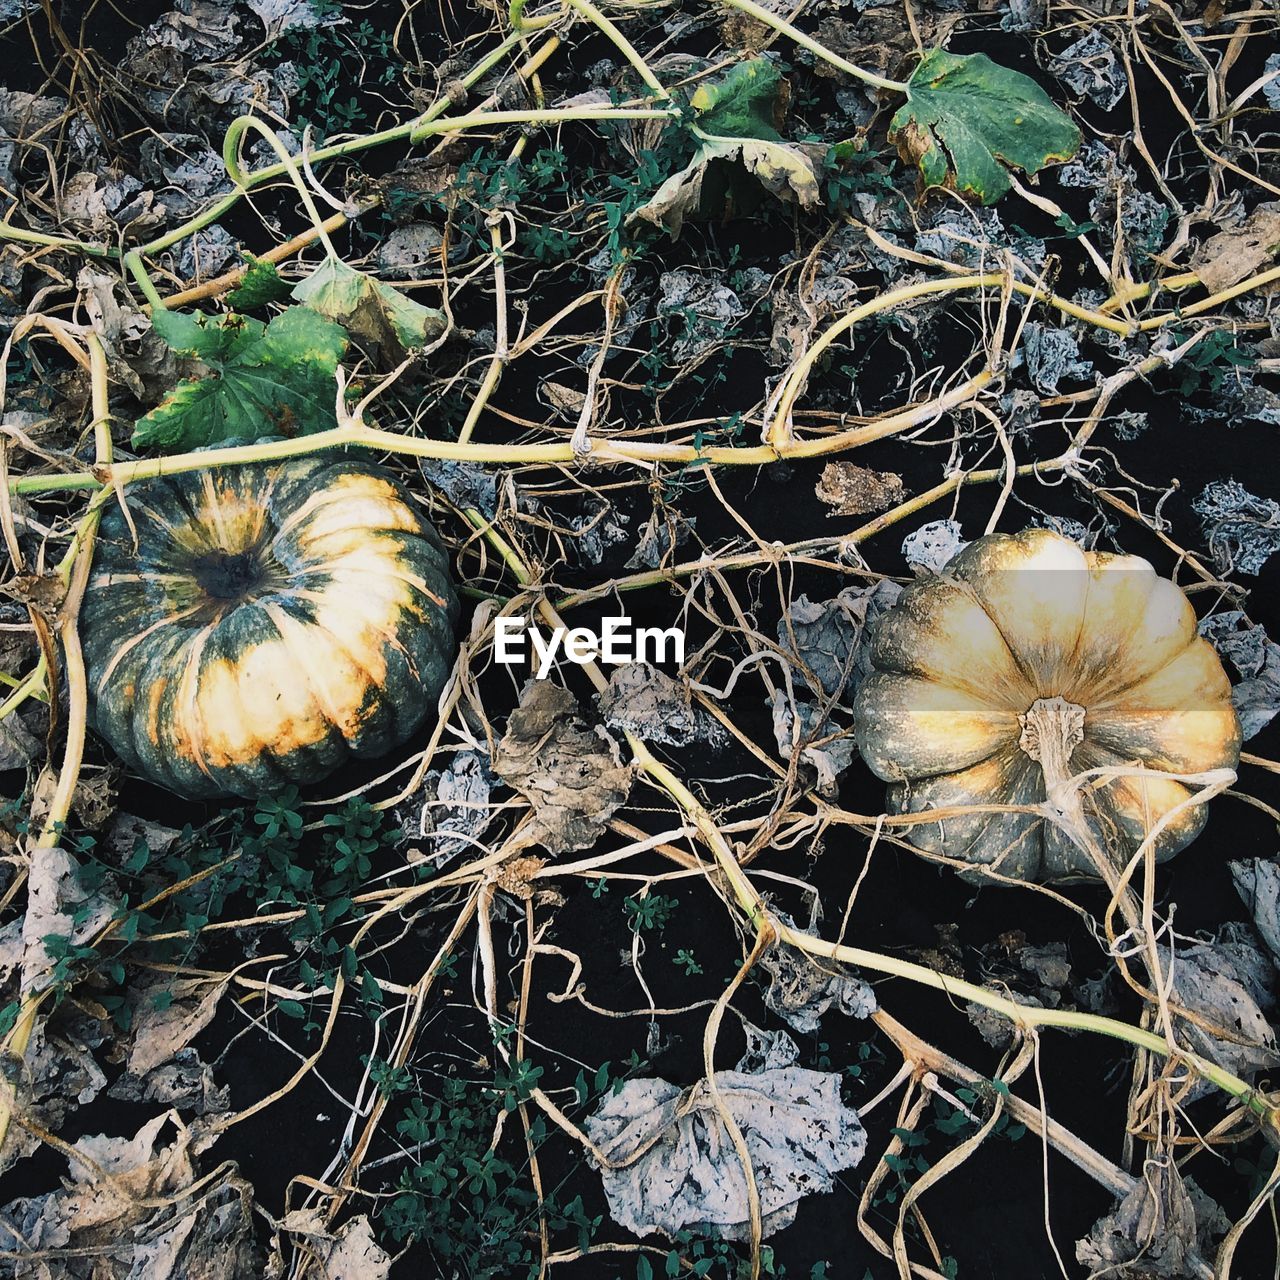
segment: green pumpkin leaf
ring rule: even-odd
[[[292,297],[323,315],[339,322],[351,333],[392,364],[399,363],[407,352],[423,347],[445,332],[446,320],[440,311],[420,304],[394,288],[351,267],[340,259],[329,258],[292,290]]]
[[[198,312],[183,312],[152,307],[151,328],[178,354],[202,359],[212,362],[224,359],[235,344],[243,340],[246,333],[253,334],[249,326],[263,327],[259,322],[231,316],[212,318]]]
[[[781,137],[776,125],[780,94],[781,76],[771,62],[758,58],[736,64],[723,79],[714,84],[700,86],[689,102],[698,114],[697,126],[707,133],[722,136],[780,141]]]
[[[161,404],[137,422],[132,439],[134,447],[184,451],[237,438],[252,439],[271,434],[290,436],[325,430],[336,426],[336,368],[349,343],[343,328],[306,307],[289,307],[267,324],[235,314],[218,317],[159,310],[152,317],[153,327],[175,351],[198,358],[209,367],[208,375],[179,382]]]
[[[1080,131],[1032,78],[997,64],[983,54],[957,55],[936,48],[927,53],[908,80],[907,101],[893,116],[888,134],[905,162],[917,164],[927,187],[947,186],[990,205],[1010,190],[1009,170],[1017,168],[1031,175],[1049,164],[1065,162],[1075,155],[1083,141]]]
[[[246,253],[247,267],[237,287],[228,294],[228,301],[234,309],[255,309],[273,302],[280,302],[289,295],[290,287],[281,277],[274,263]]]
[[[779,198],[794,201],[807,209],[820,201],[815,157],[821,149],[785,142],[775,125],[780,113],[782,79],[775,67],[764,58],[738,63],[718,83],[701,86],[691,98],[701,142],[687,166],[669,177],[646,203],[630,216],[664,227],[676,239],[686,218],[716,211],[714,207],[733,186],[732,170],[753,175],[766,190]],[[730,180],[712,184],[706,181],[717,161],[730,165]]]

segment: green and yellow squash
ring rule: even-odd
[[[135,484],[126,491],[127,513],[115,504],[104,517],[79,623],[88,678],[91,723],[129,767],[185,797],[256,796],[323,779],[351,757],[377,757],[403,743],[433,714],[454,660],[458,608],[445,549],[404,488],[385,469],[356,459],[321,455],[275,463],[221,466]]]
[[[1195,775],[1237,767],[1241,738],[1228,679],[1212,646],[1197,634],[1197,619],[1184,593],[1139,557],[1089,552],[1051,531],[1034,529],[1015,535],[988,535],[967,546],[937,574],[912,584],[877,625],[870,653],[873,672],[859,690],[854,709],[855,734],[863,759],[889,784],[889,807],[896,813],[948,811],[940,822],[904,827],[904,837],[924,851],[986,866],[1014,879],[1052,882],[1099,877],[1098,859],[1085,849],[1091,843],[1120,868],[1153,832],[1151,847],[1158,861],[1174,855],[1197,835],[1206,819],[1205,805],[1192,802]],[[1041,813],[1000,811],[1000,806],[1041,806]],[[1073,821],[1086,827],[1084,841],[1071,837]]]

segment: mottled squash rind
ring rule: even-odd
[[[872,672],[854,700],[855,735],[864,761],[890,787],[889,804],[894,813],[923,812],[953,806],[1035,805],[1045,801],[1044,775],[1019,746],[1019,716],[1038,698],[1061,697],[1085,708],[1084,740],[1070,758],[1072,772],[1141,762],[1153,772],[1146,778],[1114,778],[1086,794],[1086,819],[1101,845],[1125,861],[1157,821],[1191,796],[1192,789],[1164,775],[1237,767],[1242,737],[1228,679],[1213,648],[1197,634],[1195,614],[1182,591],[1138,557],[1091,553],[1049,530],[983,537],[958,554],[938,575],[913,583],[877,625],[871,644]],[[1097,878],[1091,861],[1064,833],[1034,814],[979,811],[904,829],[906,839],[929,853],[989,867],[1012,879],[1052,882]],[[1172,818],[1153,844],[1157,861],[1175,855],[1200,833],[1206,817],[1204,805],[1189,805]]]
[[[436,534],[389,471],[358,459],[318,456],[289,462],[220,467],[136,484],[125,496],[138,534],[138,550],[118,505],[105,514],[80,620],[93,725],[129,767],[179,794],[193,797],[254,796],[321,780],[351,758],[376,758],[406,741],[432,714],[453,664],[458,607],[446,554]],[[217,552],[234,553],[246,544],[265,546],[273,578],[252,600],[216,601],[199,584],[194,566]]]

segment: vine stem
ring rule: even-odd
[[[492,209],[487,219],[494,279],[495,311],[495,346],[483,381],[470,405],[465,419],[458,433],[459,443],[468,443],[481,416],[512,358],[509,337],[505,258],[505,247],[502,240],[502,227],[505,217]],[[541,110],[545,105],[540,79],[530,61],[518,73],[521,79],[526,79],[534,90],[536,106]],[[521,134],[509,152],[508,166],[519,162],[527,148],[528,134]],[[510,12],[511,23],[518,31],[523,27],[523,0],[513,0]]]
[[[647,62],[615,24],[588,0],[566,0],[567,5],[586,18],[608,38],[638,73],[645,84],[660,98],[670,101],[672,96]]]
[[[113,495],[109,488],[98,492],[81,518],[72,546],[68,590],[59,611],[58,634],[63,649],[63,669],[68,695],[68,716],[63,758],[46,818],[30,852],[32,864],[58,846],[80,775],[88,724],[88,683],[78,629],[78,616],[91,571],[96,533],[106,501]],[[108,388],[108,369],[105,351],[98,336],[91,331],[85,335],[89,354],[93,424],[97,457],[102,464],[109,465],[112,458]],[[50,985],[24,993],[16,1020],[3,1042],[3,1049],[15,1058],[25,1058],[41,1005],[54,988]],[[11,1121],[15,1086],[11,1083],[0,1099],[0,1150],[4,1145]]]
[[[744,13],[783,34],[822,60],[851,76],[874,87],[900,93],[908,93],[909,82],[898,81],[877,75],[848,61],[797,29],[791,23],[751,0],[722,0],[723,3]]]
[[[987,272],[968,276],[950,276],[903,286],[879,295],[851,310],[832,323],[795,364],[788,375],[767,432],[767,439],[778,449],[788,442],[792,409],[815,364],[838,338],[865,319],[906,302],[929,296],[1005,285],[1033,300],[1047,303],[1064,313],[1120,335],[1130,335],[1134,328],[1130,324],[1079,306],[1048,291],[1020,281],[1010,281],[1003,272]]]
[[[637,763],[678,802],[712,852],[739,906],[755,928],[772,927],[778,939],[809,955],[907,979],[993,1010],[1023,1029],[1043,1027],[1094,1032],[1128,1043],[1165,1058],[1174,1052],[1165,1038],[1117,1019],[1083,1012],[1028,1006],[967,981],[897,957],[829,941],[797,930],[770,916],[766,905],[755,889],[714,820],[694,794],[632,734],[627,737]],[[1178,1057],[1218,1088],[1241,1101],[1274,1131],[1278,1115],[1276,1107],[1244,1080],[1196,1053],[1178,1048]]]
[[[241,167],[239,156],[241,141],[245,133],[251,130],[257,132],[274,151],[287,172],[312,223],[312,229],[323,245],[329,258],[337,261],[339,257],[308,187],[299,171],[293,156],[287,150],[277,132],[255,116],[245,115],[236,118],[228,128],[223,141],[222,160],[228,176],[237,187],[246,191],[248,177]]]
[[[82,490],[228,465],[278,460],[347,447],[366,448],[407,456],[505,464],[661,462],[764,466],[781,458],[816,457],[849,449],[911,429],[957,408],[992,381],[994,374],[984,370],[937,398],[859,427],[776,449],[767,445],[748,447],[684,445],[593,439],[584,453],[576,454],[572,443],[512,445],[463,443],[408,437],[352,421],[320,433],[263,443],[123,462],[85,472],[15,478],[8,481],[11,494]]]
[[[44,691],[45,676],[47,671],[47,658],[42,653],[37,664],[28,675],[12,688],[11,692],[0,702],[0,721],[12,713],[30,697],[47,700],[47,695]]]
[[[305,248],[317,238],[321,228],[326,232],[337,231],[351,220],[378,207],[379,200],[374,198],[359,203],[350,216],[345,212],[336,212],[325,219],[323,223],[255,256],[257,262],[278,264]],[[246,264],[234,268],[212,279],[164,298],[166,310],[217,296],[238,286],[246,276],[250,266]]]
[[[672,108],[652,107],[571,107],[481,112],[422,123],[414,127],[409,140],[415,143],[436,135],[495,126],[517,124],[537,125],[573,122],[618,121],[674,119],[677,113]]]

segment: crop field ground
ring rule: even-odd
[[[1280,9],[1254,0],[0,0],[0,1276],[24,1280],[654,1280],[1263,1279],[1280,1276],[1280,809]],[[663,645],[618,662],[593,642],[614,625]]]

